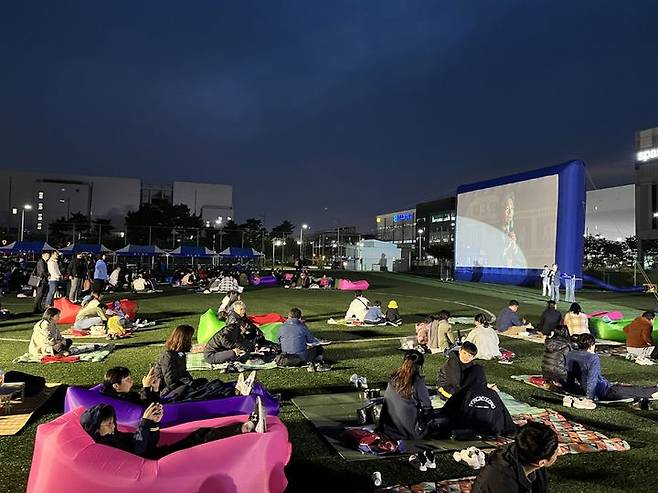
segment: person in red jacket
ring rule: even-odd
[[[655,316],[654,312],[646,311],[642,315],[637,317],[628,325],[623,329],[627,336],[627,352],[631,355],[638,357],[651,358],[655,349],[655,345],[652,338],[653,322]]]

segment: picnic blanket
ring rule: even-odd
[[[384,322],[377,324],[369,324],[358,320],[350,321],[341,318],[337,319],[331,318],[327,320],[327,325],[334,325],[356,327],[368,327],[387,326],[391,326],[391,324]]]
[[[94,362],[101,362],[114,350],[115,344],[90,344],[86,345],[72,346],[70,349],[70,356],[66,357],[62,356],[47,356],[42,359],[37,358],[33,356],[28,352],[14,359],[12,363],[41,363],[45,364],[54,363]]]
[[[565,391],[561,392],[555,389],[548,389],[544,387],[544,381],[542,375],[512,375],[510,378],[514,380],[522,382],[555,395],[562,397],[569,395],[576,397],[582,397],[584,396],[571,393]],[[635,400],[631,398],[627,399],[615,400],[610,401],[600,400],[599,399],[598,404],[605,405],[611,405],[623,403],[630,403]]]
[[[523,340],[531,342],[540,344],[544,344],[545,340],[545,336],[540,333],[532,334],[524,335],[526,334],[513,334],[499,333],[499,335],[515,339]],[[596,339],[596,344],[600,346],[620,346],[624,345],[624,343],[613,341],[608,340]]]
[[[374,493],[423,493],[427,492],[440,493],[471,493],[475,476],[462,478],[442,480],[435,482],[424,482],[412,485],[406,485],[402,484],[383,488],[376,489]]]
[[[190,353],[186,353],[186,366],[188,371],[197,370],[197,371],[210,370],[216,370],[223,373],[248,371],[255,370],[261,370],[277,368],[277,364],[273,361],[265,363],[243,363],[235,361],[219,364],[210,364],[205,361],[203,353]]]
[[[108,336],[104,334],[93,334],[88,331],[71,328],[61,332],[61,335],[66,338],[77,339],[104,339]],[[127,334],[114,336],[114,338],[119,339],[131,338],[134,337],[134,333],[125,333]]]
[[[0,413],[0,436],[8,436],[17,434],[28,422],[32,415],[50,399],[61,385],[60,383],[46,383],[46,387],[38,394],[34,396],[25,398],[23,402],[11,401],[10,414]]]

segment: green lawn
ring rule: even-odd
[[[379,299],[384,303],[393,298],[398,301],[405,324],[398,328],[383,327],[360,330],[326,325],[326,320],[344,312],[352,295],[344,292],[266,288],[248,290],[243,297],[250,313],[277,312],[285,314],[290,306],[300,306],[312,330],[320,337],[340,342],[326,348],[326,356],[337,363],[331,372],[314,374],[299,370],[272,370],[259,373],[259,378],[270,391],[283,395],[281,416],[288,427],[293,445],[293,456],[287,472],[291,491],[320,491],[331,487],[332,491],[371,491],[370,475],[376,470],[381,471],[385,485],[457,477],[470,474],[469,469],[455,463],[449,455],[440,456],[436,471],[421,473],[410,467],[404,459],[374,460],[356,463],[345,463],[323,440],[289,401],[296,395],[349,390],[348,378],[354,372],[367,376],[369,381],[383,388],[388,376],[402,359],[397,340],[357,341],[361,339],[414,334],[414,324],[425,315],[446,308],[455,316],[471,316],[482,310],[497,313],[512,296],[522,302],[520,312],[535,323],[545,303],[535,290],[514,287],[441,282],[407,275],[374,274],[367,277],[371,282],[370,300]],[[656,461],[658,457],[658,418],[655,411],[636,411],[626,407],[604,408],[588,411],[562,408],[559,398],[508,379],[511,374],[538,373],[542,351],[541,345],[501,337],[501,344],[517,353],[514,364],[509,366],[484,362],[489,379],[519,399],[541,407],[551,407],[577,421],[609,435],[623,437],[633,448],[625,453],[599,453],[561,457],[551,471],[551,492],[651,491],[655,486]],[[200,314],[219,303],[218,296],[195,295],[179,290],[167,290],[164,294],[139,296],[141,317],[159,321],[157,327],[139,333],[138,337],[118,343],[118,349],[102,364],[81,363],[62,365],[12,365],[11,360],[27,350],[27,342],[0,340],[0,369],[17,369],[44,376],[50,381],[84,385],[98,383],[109,366],[123,365],[132,369],[137,381],[162,350],[161,344],[174,326],[180,323],[196,325]],[[0,438],[0,490],[12,492],[24,491],[30,465],[36,427],[62,413],[63,394],[16,436]],[[585,311],[604,308],[616,308],[630,314],[656,306],[656,300],[649,294],[624,295],[591,291],[579,295]],[[604,372],[610,379],[641,384],[658,383],[658,368],[638,366],[619,358],[602,358]],[[29,340],[35,317],[20,314],[14,322],[0,322],[0,338]],[[30,300],[3,297],[2,304],[16,313],[27,312]],[[426,359],[425,372],[429,382],[433,383],[443,357],[431,356]],[[232,379],[236,377],[199,371],[198,376]]]

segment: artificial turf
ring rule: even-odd
[[[290,491],[372,491],[371,476],[374,471],[380,471],[385,485],[437,480],[473,474],[468,468],[454,462],[449,454],[439,456],[436,470],[422,473],[414,469],[402,458],[347,463],[321,438],[289,400],[297,395],[350,390],[349,377],[353,373],[367,376],[370,384],[384,388],[388,376],[400,363],[399,342],[388,337],[414,334],[414,324],[428,314],[446,308],[454,316],[472,316],[483,309],[497,314],[511,297],[521,301],[520,313],[535,323],[545,303],[536,290],[516,287],[461,283],[448,283],[407,275],[382,273],[365,276],[371,283],[368,299],[397,300],[405,323],[400,327],[352,328],[327,325],[326,320],[343,314],[353,294],[347,292],[316,290],[288,290],[276,287],[248,289],[243,296],[250,313],[278,312],[284,315],[291,306],[299,306],[312,330],[318,337],[338,341],[326,348],[326,357],[335,362],[333,370],[325,373],[309,373],[302,370],[274,370],[259,372],[259,378],[270,391],[282,394],[281,416],[288,428],[293,446],[293,455],[287,470]],[[483,361],[489,380],[518,399],[540,407],[549,407],[580,423],[611,436],[621,436],[633,447],[627,452],[572,455],[561,457],[551,470],[551,492],[654,491],[658,456],[658,415],[656,411],[639,411],[628,407],[600,407],[593,411],[563,408],[559,398],[510,379],[509,375],[538,373],[543,349],[539,344],[501,337],[501,345],[517,353],[512,366]],[[15,369],[44,376],[50,381],[87,386],[99,382],[107,368],[119,365],[129,367],[138,381],[163,350],[162,343],[175,325],[183,322],[196,326],[200,313],[219,304],[219,295],[198,295],[179,289],[168,289],[164,293],[131,296],[139,300],[139,317],[159,321],[157,326],[139,332],[136,338],[118,342],[117,348],[103,363],[12,365],[12,359],[27,351],[27,343],[8,339],[29,340],[35,317],[26,313],[31,307],[31,299],[2,298],[3,306],[18,314],[15,320],[0,323],[0,369]],[[24,492],[29,471],[36,428],[62,412],[63,392],[16,436],[0,438],[0,491]],[[620,309],[629,316],[656,305],[656,300],[649,294],[620,294],[592,291],[578,293],[583,310]],[[640,384],[658,384],[658,367],[639,366],[619,358],[602,357],[603,373],[611,380]],[[427,357],[424,370],[429,384],[434,382],[443,356]],[[236,375],[224,375],[213,372],[198,372],[197,376],[232,380]]]

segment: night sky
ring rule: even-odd
[[[0,167],[139,177],[148,182],[205,181],[234,184],[234,206],[239,220],[265,214],[270,227],[287,218],[296,223],[307,222],[314,227],[355,224],[365,231],[374,228],[375,214],[414,206],[417,202],[451,195],[459,184],[555,164],[574,158],[584,159],[597,187],[632,181],[634,131],[658,125],[658,1],[506,1],[502,0],[296,1],[80,1],[4,2],[0,14]]]

